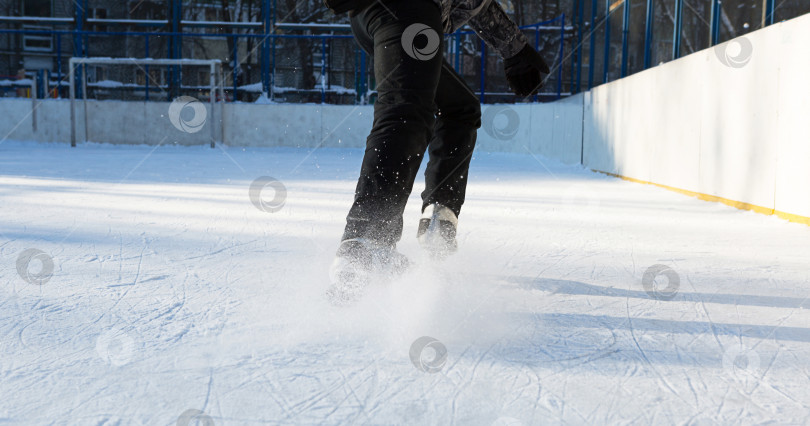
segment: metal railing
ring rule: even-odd
[[[551,37],[559,41],[559,52],[554,52],[554,74],[548,80],[554,90],[534,99],[557,98],[584,90],[712,46],[782,20],[810,12],[810,2],[778,3],[774,0],[746,0],[747,7],[717,0],[572,0],[562,10],[565,14],[552,21],[526,26],[526,32],[534,31],[536,46]],[[319,45],[321,58],[325,57],[330,46],[348,35],[349,26],[345,24],[277,22],[276,2],[272,0],[259,1],[260,12],[253,22],[205,21],[182,19],[185,6],[183,0],[166,0],[166,19],[103,19],[86,17],[87,0],[76,0],[72,17],[0,16],[0,24],[15,26],[33,23],[52,26],[54,30],[2,29],[0,34],[52,35],[55,39],[58,78],[64,78],[62,43],[67,36],[72,47],[72,56],[86,56],[85,40],[89,37],[119,36],[143,37],[146,53],[151,37],[168,37],[169,44],[164,58],[181,59],[184,39],[214,37],[227,38],[233,46],[248,38],[259,45],[261,91],[275,100],[277,67],[275,54],[280,41],[286,38],[302,38]],[[491,60],[481,60],[473,73],[465,57],[488,58],[487,48],[479,40],[471,52],[461,53],[459,42],[470,33],[462,31],[448,36],[448,58],[473,87],[477,87],[482,101],[510,101],[503,79],[489,71]],[[355,46],[355,68],[354,103],[373,101],[373,76],[368,75],[369,58]],[[329,102],[331,80],[322,73],[331,71],[322,59],[320,64],[321,86],[314,88],[285,88],[284,93],[298,92],[319,97],[318,102]],[[143,28],[143,31],[92,32],[88,26]],[[246,90],[238,84],[238,69],[231,67],[233,84],[229,91],[233,99]],[[184,32],[183,28],[209,30],[222,27],[227,33]],[[305,31],[329,32],[333,34],[279,34],[278,31],[296,32]],[[174,93],[180,84],[173,72],[168,92]],[[225,61],[238,62],[239,49],[232,49]],[[70,30],[55,30],[60,26],[70,26]],[[730,16],[742,19],[732,24]],[[545,56],[553,56],[548,48]],[[0,90],[10,85],[0,85]]]
[[[260,79],[263,94],[275,102],[277,93],[319,94],[319,103],[326,103],[328,93],[354,94],[354,103],[373,102],[375,94],[373,76],[369,74],[370,58],[353,42],[355,86],[353,90],[333,90],[329,74],[331,70],[327,61],[331,44],[338,40],[353,40],[353,36],[346,34],[256,34],[177,32],[50,30],[35,29],[0,29],[0,35],[8,34],[49,36],[55,38],[54,49],[56,76],[55,87],[60,96],[64,97],[66,71],[63,67],[69,57],[76,57],[63,51],[65,37],[72,40],[75,48],[86,55],[87,49],[83,48],[88,37],[123,37],[128,40],[142,38],[144,58],[149,58],[150,40],[157,38],[166,38],[178,45],[184,40],[201,39],[230,39],[232,47],[229,53],[230,83],[228,89],[230,100],[239,99],[240,92],[255,91],[247,89],[251,84],[239,83],[239,67],[232,64],[240,64],[239,49],[240,42],[251,38],[258,49],[267,44],[267,52],[260,52],[262,65]],[[319,64],[320,81],[316,89],[292,88],[280,88],[276,85],[278,68],[276,60],[279,42],[285,40],[307,40],[318,44],[321,57]],[[473,31],[460,31],[447,36],[447,60],[454,64],[456,70],[461,72],[460,65],[462,56],[480,59],[479,92],[482,103],[491,94],[504,98],[506,87],[490,92],[486,90],[488,57],[486,45],[481,40],[476,51],[463,53],[459,47],[463,38],[472,35]],[[558,66],[554,89],[533,99],[557,99],[562,96],[563,60],[566,31],[570,32],[572,28],[564,25],[564,15],[553,20],[521,27],[524,31],[533,32],[535,47],[539,44],[541,33],[552,34],[558,39],[559,48],[555,62]],[[143,90],[148,101],[151,89],[166,89],[167,99],[177,96],[184,88],[179,80],[179,73],[174,72],[172,76],[174,80],[164,87],[158,85],[128,86],[124,90]],[[76,72],[77,97],[85,93],[81,72]],[[329,28],[345,30],[347,26],[316,24],[315,28]],[[299,29],[305,24],[282,24],[281,26]],[[100,22],[118,22],[121,20],[96,20]],[[201,26],[212,24],[196,22]]]

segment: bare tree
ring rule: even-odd
[[[285,0],[286,12],[283,17],[287,22],[304,23],[310,23],[317,22],[316,20],[323,17],[327,10],[321,2],[309,1],[299,2],[295,0]],[[316,82],[313,65],[313,48],[310,40],[301,38],[297,38],[294,42],[298,56],[298,62],[302,76],[301,81],[304,89],[314,89]]]

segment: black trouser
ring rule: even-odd
[[[481,118],[479,101],[473,92],[443,58],[440,10],[432,0],[396,0],[374,3],[352,18],[352,30],[359,45],[374,58],[374,70],[378,94],[374,109],[374,122],[367,144],[353,204],[348,216],[343,239],[362,237],[386,244],[394,244],[400,239],[403,225],[402,215],[425,151],[429,148],[429,160],[425,174],[426,188],[422,194],[423,208],[433,203],[445,205],[458,215],[464,202],[468,171]],[[415,23],[427,25],[438,33],[441,44],[436,54],[414,58],[404,51],[402,38],[406,28]],[[425,46],[426,38],[418,36],[415,40],[418,49]]]

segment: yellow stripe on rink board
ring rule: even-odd
[[[793,214],[775,210],[774,213],[776,216],[789,221],[792,222],[804,224],[810,226],[810,217],[807,217]]]
[[[773,215],[791,222],[810,225],[810,217],[806,217],[752,204],[728,199],[721,197],[687,190],[662,184],[651,182],[607,172],[591,169],[592,171],[636,183],[651,185],[710,202],[718,202],[742,210],[747,210],[766,215]]]

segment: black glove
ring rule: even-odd
[[[544,75],[550,74],[550,68],[540,55],[534,48],[527,44],[519,53],[512,57],[504,60],[504,67],[507,80],[513,91],[520,96],[527,96],[532,94],[542,86]]]

